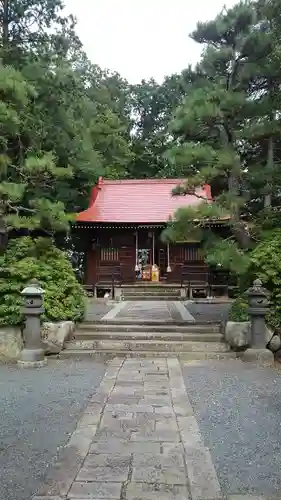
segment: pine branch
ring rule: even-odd
[[[172,194],[172,196],[182,196],[191,195],[197,198],[198,199],[202,199],[203,201],[207,201],[207,200],[206,196],[198,194],[196,191],[197,188],[194,186],[188,186],[188,184],[184,185],[180,185],[173,189]]]
[[[198,195],[200,194],[196,193],[196,190],[192,188],[188,189],[189,188],[185,188],[185,192],[183,194],[184,196],[189,195],[191,195],[197,198],[197,199],[201,199],[206,202],[209,200],[203,195]]]
[[[15,206],[13,205],[8,201],[5,202],[7,208],[12,211],[17,213],[18,215],[20,211],[21,212],[24,212],[31,213],[35,214],[37,210],[22,206]]]

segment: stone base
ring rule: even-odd
[[[28,361],[18,360],[17,363],[19,367],[24,368],[39,368],[44,366],[47,364],[47,360],[45,357],[43,360],[37,361]]]
[[[122,288],[120,287],[116,287],[114,291],[115,297],[114,296],[115,300],[116,301],[118,302],[122,300]]]
[[[264,348],[265,349],[258,349],[250,348],[243,352],[238,352],[236,353],[236,357],[241,360],[247,362],[257,362],[267,364],[274,364],[274,357],[273,353],[269,350]]]
[[[40,367],[44,366],[47,362],[47,361],[44,355],[44,350],[41,348],[34,349],[30,349],[24,348],[21,353],[20,359],[17,361],[18,365],[24,367]]]

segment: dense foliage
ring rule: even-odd
[[[7,271],[6,279],[1,279],[0,286],[1,301],[0,306],[0,325],[10,324],[14,325],[22,323],[22,298],[20,294],[26,284],[32,280],[36,279],[45,292],[44,297],[45,317],[52,321],[70,320],[77,321],[82,319],[84,311],[84,292],[82,287],[77,281],[71,265],[64,252],[55,247],[49,238],[38,238],[34,240],[30,237],[24,237],[10,241],[4,256],[0,257],[0,266]]]
[[[281,231],[279,228],[268,235],[253,251],[251,255],[251,267],[252,275],[258,275],[261,280],[270,293],[271,301],[270,314],[269,312],[268,319],[269,323],[274,327],[280,327],[281,323]]]
[[[281,185],[280,168],[280,68],[280,2],[274,1],[241,2],[232,8],[223,10],[214,20],[199,24],[191,37],[204,46],[202,58],[194,70],[190,68],[183,73],[189,84],[183,102],[177,109],[171,124],[171,130],[174,135],[173,143],[168,152],[169,161],[187,178],[186,183],[178,188],[177,193],[194,193],[198,185],[211,184],[214,201],[212,205],[202,202],[199,210],[189,209],[178,211],[167,235],[176,239],[178,232],[185,228],[185,234],[195,234],[204,244],[209,257],[238,274],[244,274],[250,264],[250,249],[263,239],[263,232],[279,224],[280,189]],[[228,240],[222,240],[206,229],[206,220],[223,218],[228,220],[231,230]]]
[[[229,316],[228,317],[229,321],[240,322],[249,321],[250,317],[249,318],[248,305],[248,299],[246,294],[242,294],[242,295],[237,297],[232,304],[229,312]]]
[[[75,19],[65,16],[62,0],[3,0],[0,4],[1,34],[0,55],[0,227],[11,235],[21,230],[28,234],[34,230],[62,245],[75,213],[87,206],[90,188],[101,175],[114,179],[123,178],[170,177],[188,179],[174,194],[194,193],[197,185],[212,184],[213,205],[202,202],[199,209],[180,210],[168,227],[165,237],[172,240],[191,236],[202,241],[205,248],[207,261],[238,275],[242,291],[254,274],[261,271],[272,293],[274,307],[278,307],[278,282],[269,279],[264,269],[254,265],[265,254],[271,262],[277,236],[271,232],[280,227],[281,185],[280,150],[281,10],[281,0],[244,1],[219,13],[214,20],[198,24],[191,37],[203,47],[201,61],[193,68],[183,68],[182,74],[168,75],[161,84],[152,79],[133,86],[116,73],[106,71],[89,61],[75,32]],[[209,228],[206,222],[224,217],[230,228],[229,237],[223,240]],[[62,255],[54,250],[53,259],[62,259]],[[10,257],[4,256],[6,264],[11,262]],[[77,314],[71,306],[71,318]]]
[[[275,328],[280,328],[281,322],[281,229],[276,229],[267,234],[265,232],[263,239],[252,251],[250,255],[250,263],[247,275],[247,286],[258,276],[270,294],[270,308],[267,319],[269,325]],[[247,308],[247,296],[243,294],[236,299],[231,308],[230,319],[235,321],[247,321],[248,317]]]

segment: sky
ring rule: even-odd
[[[131,83],[138,83],[143,79],[148,79],[152,77],[160,83],[166,75],[180,72],[190,64],[194,64],[199,60],[202,47],[194,42],[189,37],[189,33],[194,30],[198,21],[205,21],[214,18],[225,5],[229,7],[235,4],[237,0],[65,0],[66,11],[75,15],[78,21],[77,32],[91,61],[105,69],[117,71]]]

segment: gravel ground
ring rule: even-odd
[[[230,494],[256,494],[275,495],[281,492],[281,376],[274,369],[259,367],[237,361],[206,362],[196,365],[185,365],[183,369],[184,377],[189,395],[206,445],[210,449],[219,479],[224,491]]]
[[[227,318],[230,305],[229,303],[223,304],[217,304],[195,303],[191,303],[185,302],[184,304],[187,309],[194,318],[199,321],[225,321]]]
[[[114,303],[106,303],[106,301],[89,299],[87,302],[86,306],[85,319],[88,321],[94,321],[99,320],[108,312],[114,307]]]
[[[56,457],[62,446],[66,443],[86,405],[89,397],[100,382],[104,374],[105,368],[104,364],[91,361],[49,360],[48,366],[40,369],[19,369],[15,366],[0,365],[0,500],[30,500],[30,496],[37,490],[45,478],[50,464]]]

